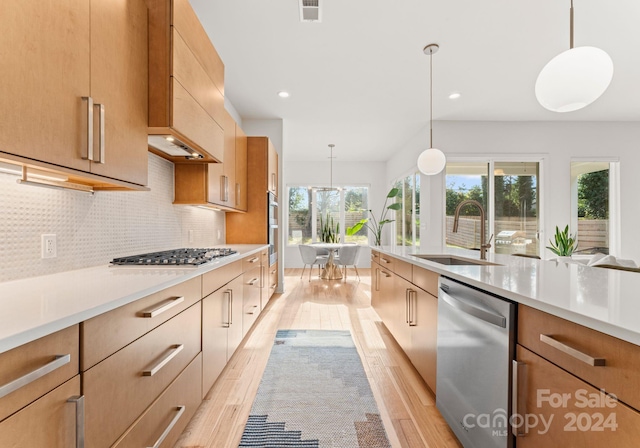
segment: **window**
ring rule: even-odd
[[[395,211],[395,215],[391,219],[395,219],[395,244],[401,246],[410,246],[419,245],[420,241],[419,234],[419,217],[420,210],[419,206],[420,196],[420,177],[419,173],[414,173],[396,181],[392,187],[400,189],[401,194],[394,199],[398,203],[402,203],[402,208]]]
[[[328,219],[333,221],[334,227],[338,226],[341,242],[353,242],[364,245],[368,245],[368,235],[366,226],[353,236],[347,236],[345,230],[361,220],[368,217],[368,187],[356,186],[349,186],[331,189],[318,187],[296,186],[289,186],[288,191],[289,202],[288,215],[288,245],[308,244],[320,240],[321,218],[323,223]]]
[[[572,216],[571,231],[577,235],[578,245],[577,249],[580,253],[589,254],[598,252],[607,254],[611,252],[613,239],[614,241],[616,214],[613,213],[617,189],[616,175],[618,163],[605,161],[571,161],[571,168]]]
[[[453,247],[480,248],[480,213],[476,207],[465,206],[460,212],[458,232],[453,233],[453,224],[456,207],[463,201],[471,199],[480,203],[485,211],[485,237],[487,241],[493,234],[492,251],[505,254],[520,253],[539,256],[539,184],[539,162],[487,160],[489,161],[448,162],[446,168],[446,244]]]

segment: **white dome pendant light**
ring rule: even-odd
[[[540,104],[548,110],[561,113],[575,111],[583,108],[590,104],[602,95],[608,87],[612,79],[613,73],[613,63],[609,55],[599,48],[587,46],[574,48],[573,41],[573,0],[571,0],[570,15],[570,49],[561,53],[548,62],[539,74],[535,86],[535,94]]]
[[[432,137],[433,133],[432,126],[432,102],[433,93],[432,95],[432,81],[433,77],[432,72],[432,55],[438,51],[439,47],[437,44],[430,44],[424,47],[423,52],[430,56],[430,117],[429,121],[430,131],[430,147],[422,152],[418,157],[417,164],[419,171],[426,175],[435,175],[441,172],[444,168],[446,164],[446,158],[444,154],[441,150],[433,148]]]

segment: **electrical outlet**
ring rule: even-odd
[[[56,235],[54,234],[41,234],[41,258],[54,258],[57,256],[57,252]]]
[[[194,241],[194,230],[188,230],[188,241],[189,243],[193,243]]]

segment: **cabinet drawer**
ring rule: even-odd
[[[76,404],[66,401],[70,398],[80,394],[80,378],[77,374],[75,377],[45,395],[25,408],[0,423],[0,446],[4,448],[23,448],[30,447],[67,448],[76,446]]]
[[[225,112],[224,105],[224,98],[211,79],[207,74],[175,28],[173,28],[173,74],[180,83],[193,97],[200,106],[222,127]]]
[[[18,388],[18,384],[14,383],[15,387],[2,389],[0,401],[0,420],[2,420],[40,397],[79,373],[79,332],[78,325],[73,326],[0,354],[0,388],[38,370],[44,375]],[[49,368],[43,369],[48,364]]]
[[[201,297],[201,278],[195,278],[169,288],[85,321],[81,325],[81,332],[83,340],[81,370],[86,370],[146,333],[197,302]]]
[[[412,265],[409,263],[387,255],[385,254],[380,254],[379,258],[379,262],[382,267],[388,269],[392,271],[398,275],[410,281],[412,277]]]
[[[246,335],[255,322],[261,311],[261,267],[258,265],[253,269],[244,273],[243,278],[243,316],[242,321],[243,337]]]
[[[413,279],[412,283],[436,297],[438,296],[438,284],[439,274],[416,266],[415,265],[411,268],[413,269],[412,273]]]
[[[224,157],[224,134],[223,130],[215,121],[176,79],[172,77],[171,85],[173,106],[172,127],[180,133],[186,136],[210,155],[220,162],[222,162]]]
[[[251,270],[258,266],[260,266],[261,260],[261,253],[257,253],[250,256],[246,257],[242,260],[242,271],[246,273],[246,272]]]
[[[640,347],[613,337],[526,306],[519,304],[518,315],[518,343],[598,388],[604,389],[609,393],[615,394],[619,400],[640,410],[640,389],[636,380],[640,367]],[[604,359],[604,366],[592,366],[579,359],[582,353],[590,357]],[[541,335],[546,342],[541,341]]]
[[[640,439],[640,413],[622,403],[609,398],[607,402],[598,389],[584,382],[541,357],[518,345],[517,350],[517,361],[522,364],[518,367],[519,375],[517,390],[517,414],[525,417],[531,426],[528,431],[525,424],[519,429],[520,435],[516,440],[518,448],[562,447],[604,447],[627,448],[637,447]],[[542,418],[547,423],[543,425]]]
[[[278,284],[278,264],[277,262],[270,266],[269,267],[269,280],[268,284],[269,288],[269,295],[268,293],[269,298],[274,294]]]
[[[237,261],[221,267],[207,273],[202,276],[202,298],[207,296],[242,274],[242,261]]]
[[[138,421],[114,444],[113,448],[142,447],[173,447],[176,441],[192,417],[201,402],[202,355],[200,353],[178,377],[146,411]],[[166,429],[170,429],[160,444],[156,445]]]
[[[83,373],[83,388],[85,396],[86,422],[86,442],[88,447],[97,447],[110,446],[159,395],[193,359],[200,352],[201,332],[201,308],[199,303],[194,305]]]

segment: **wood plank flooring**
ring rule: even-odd
[[[315,270],[309,283],[306,271],[304,278],[300,279],[301,269],[285,269],[285,293],[273,297],[248,336],[236,352],[207,396],[175,446],[182,448],[229,448],[238,446],[274,340],[277,329],[322,329],[351,330],[358,351],[360,355],[389,438],[393,447],[425,447],[438,448],[461,447],[435,406],[435,398],[370,305],[370,270],[360,268],[361,282],[357,281],[354,271],[350,270],[347,281],[330,281],[318,279]]]

